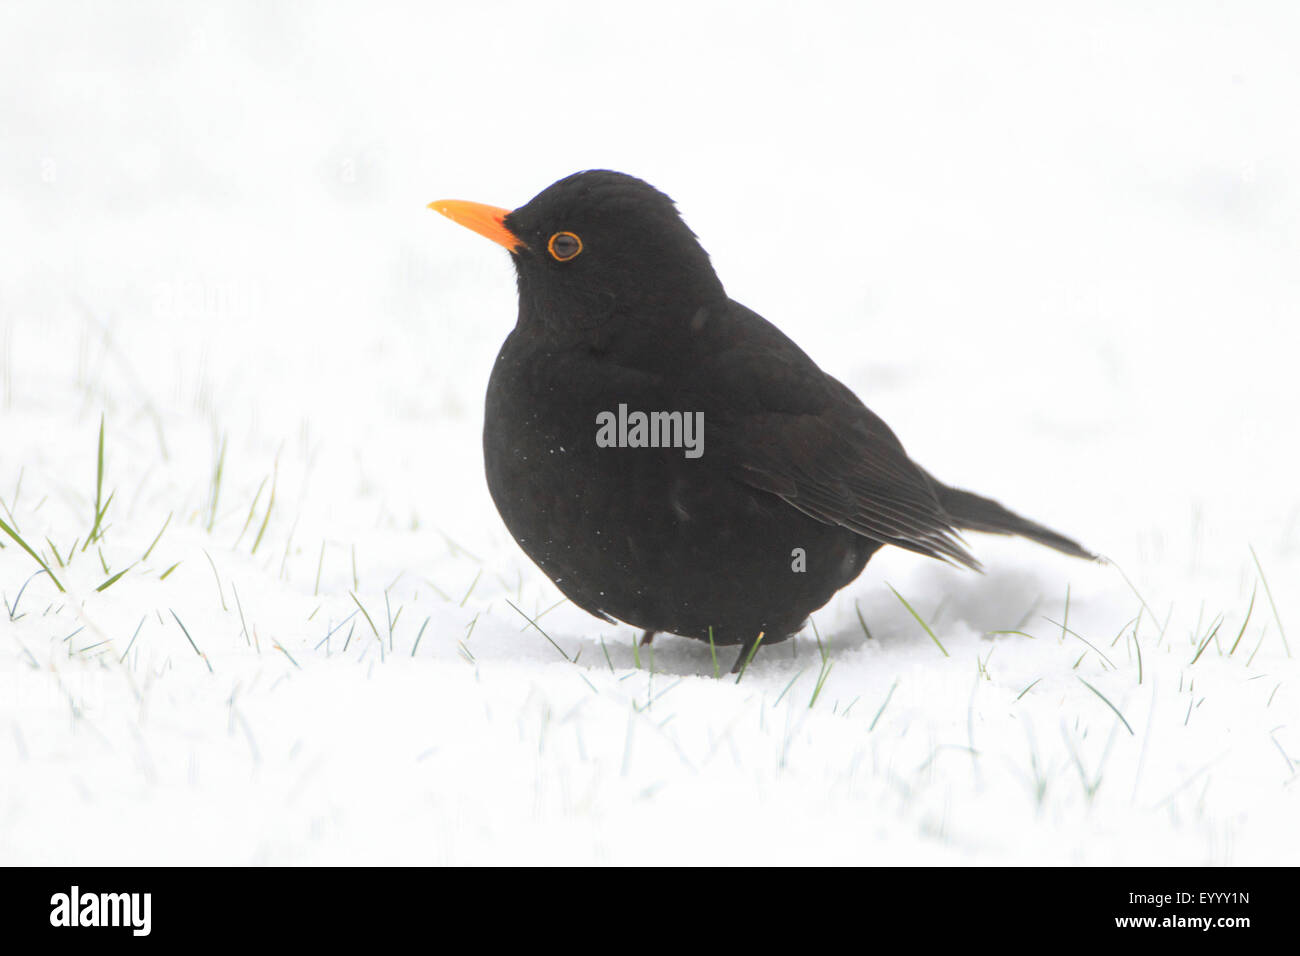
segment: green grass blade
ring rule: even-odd
[[[354,592],[348,592],[370,626],[375,637],[383,644],[376,626],[368,612],[359,600]]]
[[[15,530],[2,520],[0,520],[0,528],[34,559],[51,579],[60,592],[66,593],[64,588],[45,562],[22,538]]]
[[[886,582],[887,585],[903,605],[939,648],[945,657],[950,656],[929,625],[917,612],[912,606],[893,586]]]
[[[765,636],[765,632],[760,632],[757,638],[747,654],[737,675],[735,683],[739,684],[750,663],[755,655]]]
[[[1096,688],[1081,677],[1076,678],[1087,687],[1109,707],[1122,722],[1131,735],[1135,735],[1131,726],[1121,712]]]
[[[1252,613],[1258,588],[1258,582],[1253,588],[1247,612],[1243,621],[1242,625],[1229,653],[1230,658],[1234,654],[1244,634]]]
[[[168,516],[160,530],[153,540],[151,544],[142,557],[142,561],[147,560],[165,532],[173,516],[174,512],[168,514]]]
[[[1252,545],[1250,551],[1258,571],[1275,618],[1288,658],[1292,656],[1277,606],[1258,557]]]
[[[278,460],[273,472],[271,489],[267,507],[263,520],[256,536],[251,550],[251,554],[256,554],[268,526],[275,502],[276,488],[278,481]]]
[[[510,606],[526,620],[557,650],[566,661],[574,662],[569,656],[539,625],[512,602],[507,599],[506,603]]]
[[[101,509],[104,463],[105,418],[102,413],[98,437],[97,466],[97,474],[94,513],[91,531],[82,547],[83,552],[97,537],[102,519],[106,506]]]
[[[209,534],[212,532],[217,512],[224,468],[227,444],[227,437],[223,434],[217,461],[215,466],[212,484],[212,491],[206,530]]]
[[[132,565],[113,575],[95,589],[98,593],[105,591],[132,569],[136,565]]]

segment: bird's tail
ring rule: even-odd
[[[1048,528],[1014,513],[994,500],[966,491],[948,487],[934,480],[936,494],[941,505],[958,529],[997,534],[1021,536],[1075,557],[1098,561],[1098,556],[1088,551],[1075,541]]]

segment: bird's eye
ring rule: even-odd
[[[548,242],[548,250],[554,259],[561,262],[573,259],[582,251],[583,246],[579,237],[572,232],[562,231],[552,235]]]

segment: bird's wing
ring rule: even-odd
[[[721,445],[738,479],[753,487],[773,494],[816,520],[844,527],[874,540],[978,570],[979,564],[965,548],[928,475],[909,458],[895,434],[846,387],[822,371],[785,336],[755,313],[736,305],[739,328],[714,355],[711,371],[714,414],[706,419],[707,445]]]

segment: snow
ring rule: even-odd
[[[54,5],[7,5],[1,17],[0,516],[50,563],[66,594],[0,531],[0,861],[17,864],[506,863],[1294,864],[1300,744],[1300,493],[1297,488],[1300,139],[1294,6],[966,5],[657,5],[651,13],[602,4]],[[818,630],[760,653],[741,681],[715,677],[707,645],[663,636],[634,660],[635,633],[567,606],[506,533],[485,491],[479,443],[483,389],[497,348],[513,322],[514,281],[504,252],[424,208],[444,196],[514,207],[562,175],[593,166],[638,174],[676,198],[733,297],[771,318],[892,425],[915,458],[943,480],[990,495],[1111,557],[1096,567],[1017,541],[971,536],[984,576],[888,549],[813,619]],[[91,548],[100,419],[104,420],[104,534]],[[943,654],[886,584],[930,621]]]

